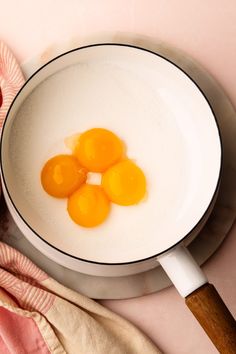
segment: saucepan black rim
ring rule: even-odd
[[[153,258],[157,257],[175,247],[179,244],[183,242],[189,235],[193,233],[195,229],[199,226],[207,214],[218,191],[221,178],[222,169],[223,161],[223,154],[222,139],[218,123],[213,109],[208,99],[205,94],[196,82],[181,68],[177,64],[163,56],[155,52],[145,48],[129,44],[117,43],[97,43],[76,48],[57,56],[42,66],[28,78],[22,87],[19,91],[11,104],[6,116],[3,126],[2,130],[0,146],[1,161],[0,162],[1,174],[6,193],[12,204],[17,214],[31,231],[45,243],[51,247],[55,250],[65,255],[77,260],[93,264],[114,266],[115,265],[126,265],[138,263],[146,261]],[[4,132],[6,125],[8,119],[11,111],[16,99],[21,93],[24,88],[32,79],[39,72],[45,67],[51,63],[64,56],[70,53],[89,48],[99,46],[116,46],[127,47],[137,49],[159,57],[170,63],[176,67],[188,77],[193,83],[200,92],[205,99],[208,104],[210,108],[216,124],[221,148],[221,157],[219,173],[216,186],[214,192],[210,201],[204,213],[199,220],[186,235],[185,235],[177,242],[168,248],[159,253],[153,255],[145,258],[127,262],[113,263],[105,262],[101,262],[85,259],[75,256],[63,251],[51,244],[47,241],[39,234],[35,231],[33,227],[27,222],[16,206],[10,194],[6,181],[3,168],[3,163],[2,148]]]

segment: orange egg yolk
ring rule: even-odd
[[[81,134],[75,147],[74,152],[80,163],[91,172],[103,172],[112,165],[116,162],[120,160],[123,155],[124,151],[124,147],[122,142],[115,134],[108,130],[100,128],[95,128],[85,132]]]
[[[85,182],[87,177],[87,173],[86,169],[79,164],[78,160],[74,156],[70,155],[57,155],[47,161],[42,170],[41,175],[41,182],[44,189],[48,194],[54,197],[60,198],[64,198],[70,196],[76,190]]]
[[[116,204],[125,206],[137,204],[146,196],[146,179],[144,174],[140,168],[132,161],[125,157],[124,144],[116,135],[107,129],[99,128],[93,128],[81,134],[77,134],[65,140],[66,146],[72,151],[72,155],[58,155],[48,160],[41,171],[41,182],[44,189],[49,195],[58,198],[68,198],[67,203],[67,210],[72,220],[78,225],[89,228],[100,225],[108,217],[112,202]],[[102,178],[98,183],[102,185],[85,184],[90,182],[89,176],[91,172],[94,177],[94,172],[98,172]]]
[[[102,223],[107,217],[109,213],[110,209],[110,203],[102,188],[96,185],[89,185],[85,184],[69,197],[68,202],[67,209],[70,216],[74,222],[82,226],[87,227],[93,227],[98,225]]]
[[[117,204],[126,206],[136,204],[141,201],[144,197],[146,193],[146,180],[144,175],[141,169],[130,160],[125,160],[118,163],[111,167],[103,174],[102,181],[102,186],[110,201]]]

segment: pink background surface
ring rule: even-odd
[[[82,38],[94,35],[99,39],[99,33],[116,34],[120,32],[138,35],[145,35],[153,40],[162,41],[181,49],[201,63],[220,83],[236,108],[236,0],[208,0],[204,1],[192,0],[114,0],[59,0],[55,1],[49,0],[34,1],[26,0],[0,0],[0,38],[8,44],[21,62],[29,59],[33,56],[43,51],[53,43],[75,38]],[[103,301],[105,305],[129,319],[147,333],[166,354],[213,354],[217,352],[199,326],[185,307],[184,302],[173,287],[155,294],[136,299],[117,301]],[[204,267],[209,278],[215,285],[233,314],[236,316],[236,224],[220,249]]]

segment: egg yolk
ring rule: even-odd
[[[123,143],[115,134],[108,130],[100,128],[95,128],[90,130],[89,130],[80,135],[78,142],[74,150],[74,154],[78,159],[81,164],[91,172],[104,172],[107,168],[111,166],[116,162],[121,159],[124,151]]]
[[[110,203],[103,190],[100,186],[84,184],[74,193],[69,197],[67,207],[68,212],[73,221],[78,224],[85,227],[93,227],[98,225],[102,223],[107,217],[109,213],[110,209]]]
[[[41,182],[44,189],[48,194],[54,197],[60,198],[64,198],[69,196],[82,185],[85,181],[87,177],[87,173],[86,169],[79,164],[78,160],[74,156],[70,155],[57,155],[47,161],[42,170],[41,175]]]
[[[120,205],[126,206],[136,204],[145,196],[146,190],[146,180],[144,175],[141,169],[130,160],[125,160],[111,167],[103,174],[102,181],[102,186],[110,201]]]

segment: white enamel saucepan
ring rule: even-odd
[[[3,128],[1,142],[1,175],[4,194],[9,208],[18,226],[33,245],[53,260],[71,269],[95,275],[118,276],[137,273],[155,267],[157,262],[161,264],[190,308],[221,353],[236,353],[235,322],[212,285],[209,285],[205,276],[187,251],[185,247],[196,235],[206,220],[214,204],[219,186],[222,161],[222,152],[219,132],[213,111],[200,89],[186,73],[165,58],[144,49],[121,44],[98,44],[75,49],[54,59],[37,71],[26,83],[18,94],[10,108]],[[124,207],[114,205],[107,221],[96,229],[86,229],[78,226],[71,221],[66,211],[66,200],[60,200],[49,197],[41,187],[40,174],[44,162],[54,154],[69,153],[63,139],[77,133],[94,127],[102,127],[114,131],[126,144],[129,157],[137,161],[147,177],[148,194],[145,200],[136,206]]]

